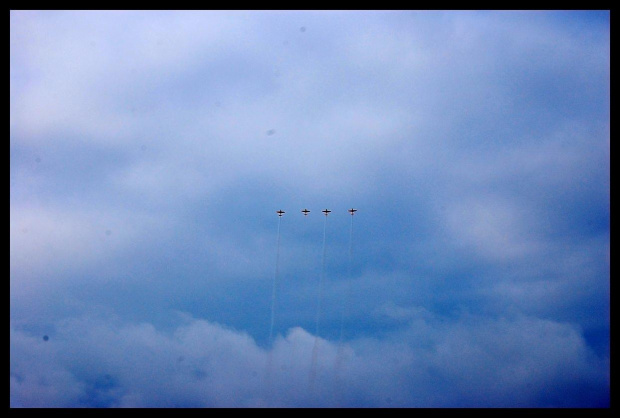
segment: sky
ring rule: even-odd
[[[407,407],[610,407],[610,11],[12,11],[10,18],[10,407]]]

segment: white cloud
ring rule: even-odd
[[[42,289],[56,286],[65,280],[75,277],[75,273],[100,269],[113,260],[134,249],[137,242],[146,245],[149,241],[148,237],[167,235],[171,232],[170,224],[157,215],[137,211],[76,208],[72,210],[48,206],[12,205],[10,216],[10,250],[11,290],[12,294],[26,295],[31,292],[39,293]],[[95,279],[94,275],[89,275],[90,280]]]
[[[567,324],[525,317],[491,319],[465,316],[456,322],[426,315],[412,322],[409,328],[384,340],[366,339],[348,342],[343,346],[320,339],[317,366],[317,379],[312,387],[309,378],[314,337],[300,328],[291,329],[286,337],[276,338],[269,370],[268,354],[247,335],[215,324],[185,316],[176,330],[165,332],[147,324],[130,324],[90,318],[68,319],[59,324],[48,341],[11,328],[11,382],[12,404],[24,406],[68,406],[100,401],[110,406],[285,406],[323,405],[369,406],[579,406],[582,399],[567,399],[560,393],[547,393],[548,387],[561,387],[578,381],[599,391],[609,390],[609,379],[604,360],[594,357],[575,328]],[[43,396],[33,398],[39,390]]]
[[[210,12],[134,12],[112,11],[35,12],[11,11],[11,133],[22,135],[20,141],[45,142],[45,134],[51,132],[70,133],[117,146],[127,140],[128,133],[135,134],[141,129],[134,127],[135,119],[129,110],[133,98],[147,95],[161,84],[185,73],[186,69],[194,67],[241,45],[249,51],[254,43],[250,35],[252,23],[241,14]]]
[[[561,390],[597,388],[603,403],[609,375],[604,361],[592,357],[579,330],[604,323],[608,291],[609,239],[605,224],[605,190],[609,190],[609,27],[559,18],[551,13],[447,12],[11,12],[11,405],[222,406],[360,405],[364,406],[545,405],[580,403],[579,394],[562,398]],[[264,390],[264,365],[270,354],[243,333],[191,317],[171,332],[153,312],[166,317],[172,307],[210,316],[195,301],[227,292],[225,301],[211,299],[223,318],[246,315],[234,325],[257,333],[256,317],[265,296],[256,289],[273,274],[275,224],[265,219],[281,206],[329,205],[347,200],[361,209],[354,279],[345,280],[346,225],[334,209],[329,248],[325,319],[334,317],[336,298],[353,285],[352,317],[360,320],[350,334],[370,336],[341,345],[321,339],[317,385],[311,394],[308,379],[314,336],[299,327],[275,341],[272,393]],[[305,229],[286,224],[282,251],[283,295],[303,302],[277,314],[310,323],[315,289],[308,279],[318,267],[320,237],[311,244],[320,216]],[[430,313],[435,309],[487,312],[489,317],[450,319]],[[87,316],[117,309],[125,314],[114,323]],[[57,334],[43,345],[35,330],[53,326]],[[130,323],[129,314],[148,319],[148,324]],[[70,319],[76,309],[87,317]],[[493,319],[512,312],[517,317]],[[340,364],[338,379],[332,364]]]
[[[469,199],[456,203],[447,210],[448,225],[452,232],[456,242],[460,242],[464,250],[472,249],[479,256],[487,260],[504,262],[514,259],[520,259],[539,252],[541,248],[537,234],[533,228],[534,224],[527,208],[522,205],[489,196]]]

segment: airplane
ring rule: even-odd
[[[307,216],[310,211],[306,209],[305,209],[300,212],[304,213],[304,216]]]
[[[353,216],[354,214],[355,211],[356,213],[357,209],[354,209],[352,208],[347,211]]]
[[[327,215],[332,211],[330,210],[326,209],[322,211],[325,215],[325,216],[329,216]]]
[[[275,213],[277,213],[279,217],[283,217],[282,216],[285,212],[281,210],[279,210]]]

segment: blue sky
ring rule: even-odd
[[[10,11],[10,400],[14,407],[609,407],[610,12],[442,11]],[[276,268],[278,209],[282,209],[273,341],[269,341],[273,285]],[[323,285],[319,334],[315,335],[320,277]],[[350,242],[350,207],[357,208]],[[327,221],[319,211],[332,209]]]

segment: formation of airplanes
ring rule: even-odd
[[[311,212],[311,211],[305,208],[304,209],[300,211],[306,216]],[[326,209],[322,211],[321,212],[326,216],[327,216],[333,211]],[[352,208],[347,210],[353,216],[357,210],[357,209]],[[276,211],[279,217],[282,217],[285,212],[281,210]]]

